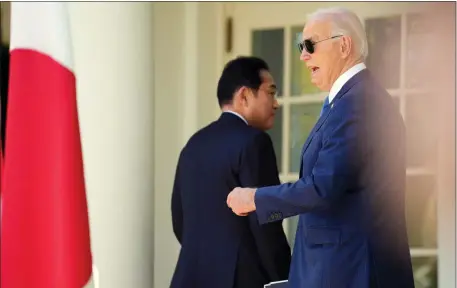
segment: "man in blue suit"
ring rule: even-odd
[[[226,205],[226,199],[230,191],[237,186],[246,187],[276,185],[280,184],[274,149],[270,137],[265,131],[273,127],[275,113],[278,104],[275,98],[276,87],[267,65],[263,60],[253,57],[239,57],[229,62],[224,69],[219,81],[217,91],[218,102],[223,112],[218,120],[205,127],[192,136],[181,152],[178,162],[172,198],[172,220],[174,232],[181,245],[181,250],[171,285],[172,288],[262,288],[265,284],[275,281],[287,279],[290,266],[291,252],[280,221],[261,226],[255,214],[242,218],[235,215]]]
[[[405,129],[402,117],[392,98],[373,77],[363,63],[367,55],[367,41],[363,27],[355,13],[342,8],[329,8],[312,13],[303,30],[303,40],[299,45],[301,57],[311,71],[312,83],[322,90],[329,92],[321,114],[302,149],[300,179],[296,182],[260,188],[235,188],[227,197],[227,204],[237,215],[257,214],[260,223],[269,223],[300,214],[293,254],[288,287],[297,288],[410,288],[414,285],[405,220]]]

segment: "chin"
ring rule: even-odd
[[[328,90],[326,85],[319,84],[315,84],[315,85],[319,90],[324,92],[328,92],[330,90],[329,88]]]
[[[322,90],[322,85],[319,83],[315,81],[311,81],[311,84],[318,88],[320,90]]]
[[[265,125],[263,130],[266,131],[272,129],[274,126],[274,122],[270,122],[272,123],[269,123]]]

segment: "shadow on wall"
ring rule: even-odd
[[[2,145],[2,149],[4,149],[5,131],[6,118],[7,96],[8,91],[9,59],[9,46],[5,43],[9,43],[9,39],[10,3],[8,2],[2,2],[0,5],[0,101],[1,108],[0,131],[1,141]]]
[[[2,147],[4,149],[5,130],[6,118],[7,96],[8,91],[9,59],[9,46],[1,43],[0,48],[0,96],[1,104],[0,102],[1,108],[1,123],[0,128]]]

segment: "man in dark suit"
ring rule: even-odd
[[[273,126],[275,111],[279,105],[275,99],[276,87],[267,65],[263,60],[253,57],[239,57],[229,62],[225,67],[218,83],[217,94],[219,104],[223,112],[219,119],[194,134],[182,150],[177,167],[172,197],[172,219],[174,232],[181,245],[179,258],[171,284],[171,288],[261,288],[269,282],[287,279],[290,263],[290,249],[282,227],[281,221],[260,227],[256,214],[241,218],[236,216],[226,205],[226,199],[230,191],[237,186],[246,187],[276,185],[280,184],[274,149],[270,137],[265,131]]]
[[[300,178],[296,182],[260,188],[235,188],[227,198],[227,204],[239,216],[255,211],[261,223],[268,223],[296,215],[300,215],[294,248],[288,288],[413,288],[414,284],[405,220],[405,129],[402,117],[390,95],[380,85],[366,68],[363,62],[367,55],[367,41],[363,27],[356,15],[350,11],[340,8],[331,8],[318,11],[309,18],[303,31],[303,40],[299,45],[301,57],[310,70],[313,84],[325,91],[329,91],[321,114],[302,149]]]

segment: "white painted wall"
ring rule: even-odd
[[[155,277],[154,282],[154,287],[169,287],[169,282],[179,250],[179,245],[173,236],[170,207],[171,193],[178,154],[183,142],[183,121],[182,117],[184,108],[184,90],[185,64],[183,55],[184,37],[184,3],[154,3],[154,32],[156,40],[154,44],[155,60],[155,69],[157,73],[155,77],[155,110],[154,117],[155,125],[154,134],[155,138],[154,145],[155,162],[154,187],[155,198],[154,207],[154,243],[150,243],[154,246],[154,263],[158,263],[153,269]]]
[[[196,130],[217,118],[219,113],[216,95],[217,81],[221,70],[219,60],[220,55],[221,35],[218,24],[219,3],[176,2],[172,3],[154,3],[155,65],[155,137],[155,169],[154,242],[155,251],[154,260],[155,265],[154,270],[154,287],[168,287],[174,270],[179,252],[179,245],[172,231],[171,214],[171,194],[177,160],[181,149],[187,140]]]

